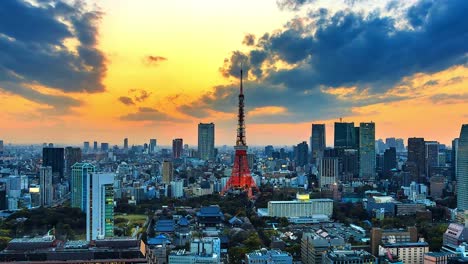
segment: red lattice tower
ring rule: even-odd
[[[234,164],[231,175],[221,193],[223,194],[230,190],[241,190],[247,193],[249,198],[253,198],[253,194],[252,190],[254,189],[258,192],[259,190],[256,184],[251,175],[250,170],[248,165],[247,152],[248,147],[247,147],[245,134],[244,107],[244,99],[242,77],[244,76],[241,69],[240,76],[240,84],[239,105],[238,120],[237,137],[235,149],[235,155]]]

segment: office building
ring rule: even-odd
[[[397,145],[396,139],[393,137],[391,138],[386,138],[385,143],[386,148],[390,148],[392,147],[396,149]]]
[[[399,153],[405,152],[406,148],[405,150],[404,139],[401,138],[397,138],[396,141],[396,151]]]
[[[362,250],[330,250],[323,255],[322,264],[372,264],[377,263],[377,258],[366,251]]]
[[[269,145],[265,147],[265,149],[264,153],[266,157],[271,157],[273,156],[274,148],[272,145]]]
[[[445,264],[452,263],[451,260],[456,258],[456,254],[448,252],[429,252],[424,254],[424,264]]]
[[[53,198],[53,184],[52,182],[53,178],[52,167],[48,166],[46,167],[42,166],[39,170],[39,174],[40,194],[40,205],[46,207],[52,206]]]
[[[7,184],[4,182],[0,182],[0,210],[4,210],[8,209],[7,189]]]
[[[371,245],[371,253],[376,256],[378,255],[379,251],[379,246],[385,243],[390,240],[394,239],[395,243],[406,242],[417,242],[418,238],[417,227],[407,227],[407,230],[394,229],[390,229],[372,228],[371,233],[370,241]]]
[[[171,181],[173,181],[173,164],[171,161],[165,160],[164,159],[162,166],[162,182],[166,184],[170,184]]]
[[[375,178],[376,168],[376,162],[375,139],[375,123],[371,122],[372,123],[360,123],[359,136],[359,177],[362,179],[371,179],[371,180]]]
[[[438,167],[439,147],[439,143],[435,141],[425,141],[425,174],[427,178],[431,177],[432,175],[432,170],[434,167]]]
[[[248,264],[292,264],[293,259],[290,253],[282,251],[278,249],[273,249],[269,250],[265,249],[260,249],[262,250],[256,250],[252,252],[246,254],[245,259],[245,263]]]
[[[114,187],[113,189],[115,174],[113,173],[90,173],[86,183],[86,187],[87,191],[86,195],[86,240],[88,241],[106,238],[113,237],[114,233]]]
[[[450,180],[451,181],[456,181],[457,163],[457,158],[458,148],[459,138],[455,138],[452,142],[451,158],[452,176]]]
[[[171,190],[171,196],[174,198],[180,198],[184,196],[184,193],[183,180],[176,180],[170,182]]]
[[[329,219],[332,215],[333,207],[333,200],[329,199],[310,199],[309,194],[297,194],[296,200],[288,201],[268,201],[268,217],[312,217],[315,215],[326,215]]]
[[[357,131],[354,126],[354,122],[349,123],[341,122],[335,122],[334,127],[334,147],[337,148],[358,148],[356,134]]]
[[[294,152],[295,156],[296,166],[298,166],[302,167],[308,164],[309,163],[308,152],[308,146],[307,142],[303,141],[305,142],[300,143],[296,146],[295,153]]]
[[[87,185],[88,179],[90,174],[95,172],[95,168],[92,164],[86,163],[77,163],[72,166],[71,180],[70,184],[71,190],[71,207],[80,208],[84,212],[86,212],[86,203],[88,190],[87,189]]]
[[[6,249],[0,252],[0,262],[26,263],[35,264],[65,263],[108,264],[137,264],[148,263],[142,252],[145,244],[139,240],[131,238],[116,238],[99,240],[91,242],[81,240],[71,241],[60,241],[52,235],[47,235],[42,237],[33,237],[15,238],[9,241]]]
[[[390,255],[394,256],[393,258],[401,260],[403,263],[420,264],[424,264],[424,255],[429,252],[429,246],[427,242],[394,242],[394,240],[390,240],[390,241],[379,247],[379,256],[386,256]]]
[[[388,178],[391,174],[391,171],[395,169],[397,169],[396,150],[396,148],[394,147],[390,147],[384,151],[384,155],[383,170],[383,175],[387,176]]]
[[[94,141],[93,146],[93,151],[96,152],[98,151],[98,142],[96,141]]]
[[[65,160],[64,159],[64,148],[54,148],[46,147],[48,148],[43,148],[43,159],[42,166],[50,166],[52,167],[52,171],[54,175],[54,181],[57,182],[64,177]]]
[[[128,138],[125,138],[123,144],[123,146],[124,150],[128,150]]]
[[[424,138],[408,138],[408,154],[407,165],[411,163],[413,169],[410,171],[412,180],[418,183],[426,183],[425,168],[425,142]]]
[[[82,152],[80,148],[72,147],[66,147],[65,150],[65,178],[68,179],[70,178],[71,174],[71,167],[76,163],[77,163],[81,162],[82,158]]]
[[[339,176],[339,158],[335,157],[324,157],[320,159],[318,171],[319,171],[319,177],[318,179],[320,188],[323,188],[327,186],[332,185],[336,183]]]
[[[101,143],[101,151],[104,152],[108,151],[109,149],[109,143]]]
[[[151,154],[152,154],[156,153],[157,147],[157,139],[150,139],[149,150],[148,152]]]
[[[443,235],[443,248],[441,248],[445,251],[452,251],[456,250],[456,248],[464,243],[468,242],[468,228],[463,224],[454,223],[450,223],[447,229]]]
[[[468,210],[468,124],[463,124],[461,130],[458,144],[457,157],[457,171],[456,175],[457,181],[457,210],[462,211]]]
[[[172,154],[174,159],[180,158],[182,156],[183,152],[183,139],[179,138],[175,139],[173,139],[172,144]]]
[[[325,124],[312,124],[311,138],[310,142],[311,146],[311,158],[312,164],[317,164],[317,160],[323,157],[323,153],[325,149],[326,145],[326,135]]]
[[[215,158],[214,155],[215,133],[215,127],[214,123],[200,123],[198,126],[198,150],[199,158],[205,160],[212,160]]]
[[[88,153],[90,150],[90,142],[86,141],[83,143],[83,151],[84,153]]]
[[[344,239],[340,237],[332,237],[328,235],[322,236],[315,233],[304,233],[302,237],[301,244],[301,256],[303,264],[322,264],[322,258],[323,254],[330,250],[334,248],[339,249],[343,249],[345,245]]]
[[[4,144],[3,140],[0,140],[0,154],[3,154],[4,152]]]

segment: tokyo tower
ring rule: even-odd
[[[247,149],[244,117],[244,99],[242,77],[243,79],[243,73],[241,69],[240,74],[240,89],[238,111],[238,119],[237,136],[235,150],[235,154],[234,165],[232,169],[232,173],[221,193],[222,194],[232,190],[240,190],[246,192],[250,200],[254,197],[252,189],[254,189],[258,192],[259,190],[256,184],[251,175],[250,170],[248,164],[247,153]]]

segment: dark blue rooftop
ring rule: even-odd
[[[158,220],[156,223],[155,227],[155,231],[158,232],[174,232],[175,221],[173,220]]]

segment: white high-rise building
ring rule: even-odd
[[[457,210],[462,211],[468,210],[468,124],[463,124],[462,126],[458,143],[457,158],[456,168],[457,168],[456,174],[457,186]]]
[[[91,173],[87,178],[86,209],[86,240],[89,241],[107,237],[112,237],[114,233],[114,187],[113,189],[115,174],[113,173]]]
[[[183,180],[174,180],[176,181],[171,181],[170,186],[171,184],[171,193],[173,198],[179,198],[183,197],[184,193],[183,186]]]
[[[40,187],[40,196],[41,194],[40,202],[41,206],[48,207],[46,206],[51,206],[53,201],[53,191],[52,178],[53,180],[52,168],[51,166],[48,166],[44,167],[40,167],[40,178],[39,176],[40,183],[39,181]]]

